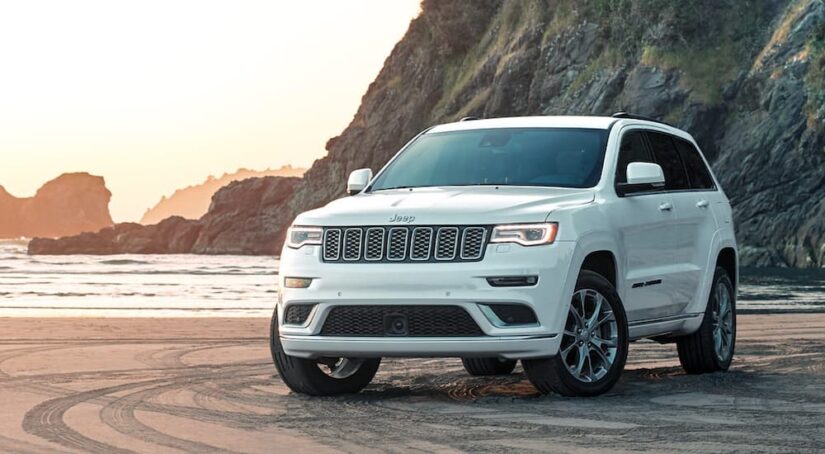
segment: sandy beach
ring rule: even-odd
[[[674,346],[643,342],[633,344],[626,372],[617,387],[605,396],[583,400],[537,395],[520,370],[504,378],[472,378],[464,372],[458,360],[385,360],[374,383],[359,395],[320,399],[292,395],[277,377],[269,358],[266,337],[268,320],[255,318],[211,319],[0,318],[0,449],[5,452],[83,451],[88,452],[195,452],[462,451],[520,452],[531,451],[750,451],[791,452],[825,450],[825,314],[791,315],[741,315],[737,352],[731,372],[702,376],[685,376],[679,368]]]

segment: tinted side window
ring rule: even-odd
[[[691,189],[715,189],[715,185],[711,176],[697,149],[689,142],[679,139],[674,139],[677,148],[685,165],[689,178]]]
[[[626,175],[627,165],[633,162],[653,162],[647,146],[646,146],[643,135],[640,131],[632,131],[623,135],[620,147],[616,172],[616,183],[626,183],[627,179]]]
[[[665,178],[665,190],[681,190],[690,188],[687,176],[683,164],[679,155],[670,136],[664,134],[652,132],[648,132],[648,136],[651,144],[653,153],[657,163],[662,167]]]

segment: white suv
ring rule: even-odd
[[[359,391],[371,381],[383,357],[461,357],[466,370],[473,375],[508,374],[521,359],[526,375],[539,391],[581,396],[603,394],[616,383],[624,366],[630,341],[644,338],[677,343],[681,363],[688,374],[727,370],[734,351],[736,322],[737,254],[729,202],[689,134],[665,124],[623,113],[608,117],[525,117],[464,121],[432,127],[410,141],[373,179],[370,169],[355,170],[349,177],[348,196],[296,217],[280,259],[280,293],[270,332],[273,359],[282,379],[293,391],[317,396]]]

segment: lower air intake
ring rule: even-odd
[[[483,332],[468,313],[459,306],[364,305],[334,306],[328,314],[320,334],[326,336],[371,337],[399,336],[422,337],[471,337],[484,336]]]

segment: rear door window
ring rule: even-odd
[[[616,183],[627,183],[627,177],[626,173],[628,164],[635,162],[654,162],[644,139],[642,131],[630,131],[622,136],[616,172]]]
[[[715,189],[715,185],[710,173],[698,150],[690,143],[682,139],[674,138],[674,142],[686,168],[691,188],[699,190],[711,190]]]
[[[687,173],[673,141],[669,135],[655,132],[647,132],[648,136],[656,163],[662,167],[665,178],[665,190],[669,191],[690,189]]]

